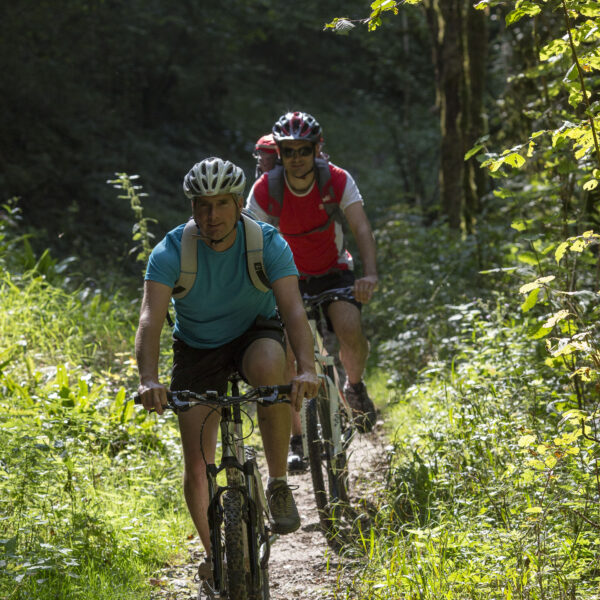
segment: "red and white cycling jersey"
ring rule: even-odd
[[[260,220],[279,227],[280,232],[291,248],[297,268],[302,276],[313,275],[321,275],[335,269],[346,270],[353,268],[353,259],[345,247],[341,224],[333,219],[324,231],[312,231],[326,224],[329,218],[323,204],[329,202],[336,202],[342,211],[355,202],[364,203],[354,179],[347,171],[329,163],[331,179],[326,188],[332,190],[322,198],[316,181],[303,195],[292,192],[286,180],[284,186],[283,205],[269,195],[268,173],[263,174],[254,184],[248,197],[246,205]]]

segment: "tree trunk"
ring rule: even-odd
[[[462,124],[463,112],[463,86],[464,80],[462,35],[463,29],[462,0],[425,0],[424,5],[432,36],[437,95],[440,114],[441,144],[440,169],[439,174],[441,201],[441,212],[446,217],[451,228],[459,229],[461,225],[461,215],[465,197],[463,177],[464,167],[464,151],[465,147]]]
[[[469,150],[481,136],[484,131],[483,103],[488,39],[487,32],[487,25],[488,19],[485,11],[475,9],[471,0],[465,0],[465,15],[466,19],[465,38],[464,71],[465,75],[464,96],[465,109],[464,116],[465,152]],[[475,158],[471,158],[465,165],[464,177],[465,201],[464,213],[465,227],[469,233],[473,232],[476,217],[480,209],[480,200],[487,190],[487,173],[481,168]]]

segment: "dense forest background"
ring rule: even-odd
[[[340,9],[339,2],[273,2],[258,0],[213,5],[199,2],[137,2],[60,0],[56,2],[6,2],[1,10],[0,37],[2,84],[0,100],[0,155],[3,166],[0,187],[3,198],[19,196],[25,224],[35,230],[33,241],[38,248],[49,244],[59,256],[110,258],[115,269],[125,268],[131,224],[130,209],[105,182],[117,172],[136,173],[149,196],[145,201],[146,215],[158,219],[157,235],[183,220],[189,210],[181,191],[181,180],[191,165],[209,155],[225,156],[244,167],[250,185],[254,174],[253,144],[285,111],[299,109],[313,113],[325,128],[326,148],[334,160],[356,176],[373,217],[394,203],[407,199],[436,211],[438,138],[433,69],[428,29],[418,9],[409,10],[375,36],[363,30],[345,38],[322,30]],[[361,1],[344,4],[344,10],[360,14],[365,8]]]
[[[155,0],[17,0],[0,6],[0,365],[0,596],[14,599],[104,599],[152,597],[159,565],[187,559],[186,537],[191,529],[181,494],[179,445],[175,423],[137,412],[128,400],[138,383],[133,348],[141,279],[140,244],[149,246],[188,216],[188,204],[181,192],[181,179],[196,160],[218,154],[243,166],[250,184],[254,172],[253,145],[283,111],[298,109],[313,113],[324,128],[327,153],[357,179],[378,243],[379,289],[362,314],[371,346],[367,384],[384,418],[386,477],[353,501],[368,516],[369,530],[353,531],[334,561],[354,587],[330,591],[337,600],[472,599],[568,600],[597,598],[600,581],[600,352],[599,342],[600,10],[597,0],[376,0],[237,1],[217,4]],[[108,183],[117,172],[140,176],[130,195]],[[169,378],[169,331],[165,326],[160,377]]]

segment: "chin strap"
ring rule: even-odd
[[[306,178],[309,174],[315,171],[314,162],[313,165],[305,174],[297,176],[298,178],[302,179]]]
[[[226,235],[219,239],[214,239],[198,234],[197,233],[195,237],[197,237],[201,239],[206,240],[212,245],[217,245],[222,242],[227,238],[236,230],[237,226],[237,222],[236,220],[236,224]]]

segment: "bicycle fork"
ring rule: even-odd
[[[222,537],[222,528],[224,520],[224,513],[221,498],[227,489],[232,489],[228,474],[228,487],[221,487],[216,480],[218,475],[221,470],[236,469],[243,470],[239,458],[244,451],[236,441],[242,439],[242,426],[241,415],[232,414],[230,406],[222,409],[222,416],[220,425],[222,446],[222,453],[221,464],[218,468],[215,463],[207,464],[206,470],[208,485],[208,495],[209,501],[207,513],[209,525],[213,565],[213,582],[212,597],[216,600],[223,597],[221,594],[227,589],[227,575],[223,567],[225,558],[224,545]],[[242,489],[238,490],[245,499],[246,495]],[[240,484],[244,479],[240,477]]]
[[[207,465],[209,497],[208,519],[211,526],[211,542],[213,555],[214,591],[214,599],[221,598],[220,592],[226,589],[227,574],[223,570],[224,548],[221,533],[224,517],[221,497],[226,490],[236,489],[242,495],[242,517],[245,523],[244,531],[245,564],[251,586],[257,593],[263,584],[261,569],[265,569],[270,556],[270,544],[277,536],[260,535],[260,523],[268,512],[267,503],[255,458],[255,451],[250,448],[244,448],[242,419],[238,407],[224,408],[221,423],[222,458],[220,468],[213,464]],[[220,471],[225,469],[227,473],[227,487],[221,487],[217,482],[217,476]],[[240,476],[235,476],[236,470]]]

